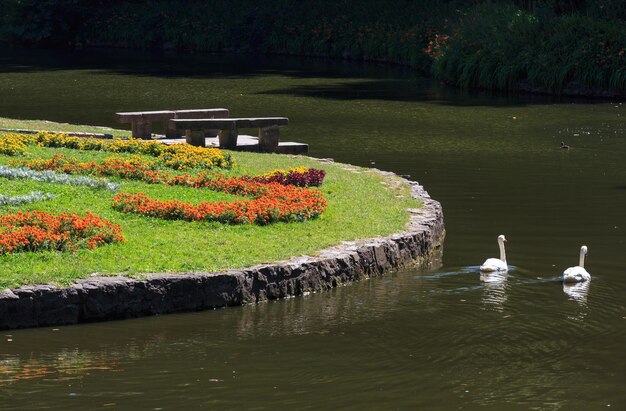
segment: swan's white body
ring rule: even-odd
[[[504,271],[508,271],[508,266],[506,260],[505,250],[504,243],[506,240],[504,234],[497,237],[500,250],[500,258],[490,258],[485,261],[480,267],[480,271],[485,272]]]
[[[590,272],[589,274],[584,267],[584,259],[586,254],[588,250],[587,246],[583,245],[580,250],[579,265],[574,267],[570,267],[563,272],[563,283],[573,283],[589,281],[591,278]]]

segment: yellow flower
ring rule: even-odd
[[[157,141],[147,141],[139,139],[116,139],[108,140],[93,138],[77,137],[46,132],[41,132],[33,135],[14,134],[12,139],[8,138],[3,138],[0,144],[4,144],[5,150],[0,145],[0,153],[7,153],[12,152],[19,153],[24,151],[26,144],[34,144],[47,147],[63,147],[84,150],[95,150],[119,153],[120,152],[148,155],[153,157],[160,161],[168,167],[175,169],[200,168],[233,168],[235,163],[234,158],[228,153],[216,148],[195,147],[188,144],[176,144],[168,146]],[[15,146],[18,141],[22,141],[22,146]]]
[[[0,134],[0,154],[12,156],[17,155],[24,155],[26,152],[26,136],[22,134],[12,133],[6,134]]]

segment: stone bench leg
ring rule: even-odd
[[[275,152],[278,146],[279,140],[279,126],[269,126],[271,127],[258,128],[259,146],[259,150],[265,152]]]
[[[237,126],[233,124],[229,129],[221,129],[218,135],[219,143],[220,148],[229,149],[233,149],[237,147],[238,131]]]
[[[200,130],[186,130],[186,142],[191,145],[202,147],[205,147],[205,140],[204,133]]]
[[[147,139],[151,139],[152,130],[151,125],[151,121],[143,119],[137,119],[132,121],[132,137],[136,138]]]
[[[174,139],[175,138],[180,138],[182,137],[182,133],[181,131],[176,129],[174,123],[173,125],[169,119],[164,121],[164,128],[166,137]]]

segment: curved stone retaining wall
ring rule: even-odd
[[[48,326],[129,318],[170,313],[196,311],[219,307],[240,305],[328,289],[344,283],[382,274],[392,269],[430,263],[440,251],[445,233],[441,205],[430,197],[419,184],[411,182],[413,195],[423,200],[425,207],[409,211],[412,215],[405,231],[386,237],[347,242],[321,251],[314,257],[304,256],[273,264],[256,266],[245,269],[214,273],[150,274],[143,279],[133,279],[122,277],[93,277],[78,281],[65,289],[48,285],[26,286],[0,292],[0,329]]]

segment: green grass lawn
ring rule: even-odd
[[[0,117],[0,129],[40,130],[70,132],[83,132],[109,134],[120,137],[130,137],[132,133],[128,130],[122,130],[105,127],[100,127],[85,125],[77,125],[65,123],[61,123],[44,120],[25,120],[6,118]]]
[[[233,152],[237,163],[236,168],[222,172],[228,176],[254,175],[280,168],[304,166],[326,170],[325,183],[320,187],[329,205],[319,218],[304,222],[271,224],[266,226],[250,225],[228,225],[212,222],[190,222],[165,220],[117,212],[110,205],[115,193],[107,190],[22,180],[10,180],[0,177],[0,193],[7,195],[20,195],[38,191],[57,194],[54,199],[25,205],[0,207],[0,215],[13,210],[40,210],[56,213],[67,211],[83,214],[89,211],[121,226],[126,242],[70,252],[25,252],[0,256],[0,287],[15,287],[26,284],[52,283],[62,285],[93,274],[139,276],[143,273],[216,271],[231,268],[241,268],[261,263],[268,263],[303,254],[312,255],[318,250],[349,240],[390,234],[402,230],[408,220],[407,208],[421,206],[410,195],[410,190],[407,184],[390,184],[389,178],[384,178],[372,170],[339,164],[322,162],[302,156]],[[143,192],[152,197],[164,200],[174,199],[195,204],[202,201],[218,201],[237,197],[204,189],[165,186],[112,178],[113,182],[122,183],[118,192]],[[125,154],[29,146],[27,156],[20,159],[48,158],[59,152],[83,161],[100,160],[113,156],[125,156]],[[14,157],[0,155],[0,165],[7,165]],[[48,128],[57,129],[54,124]]]

